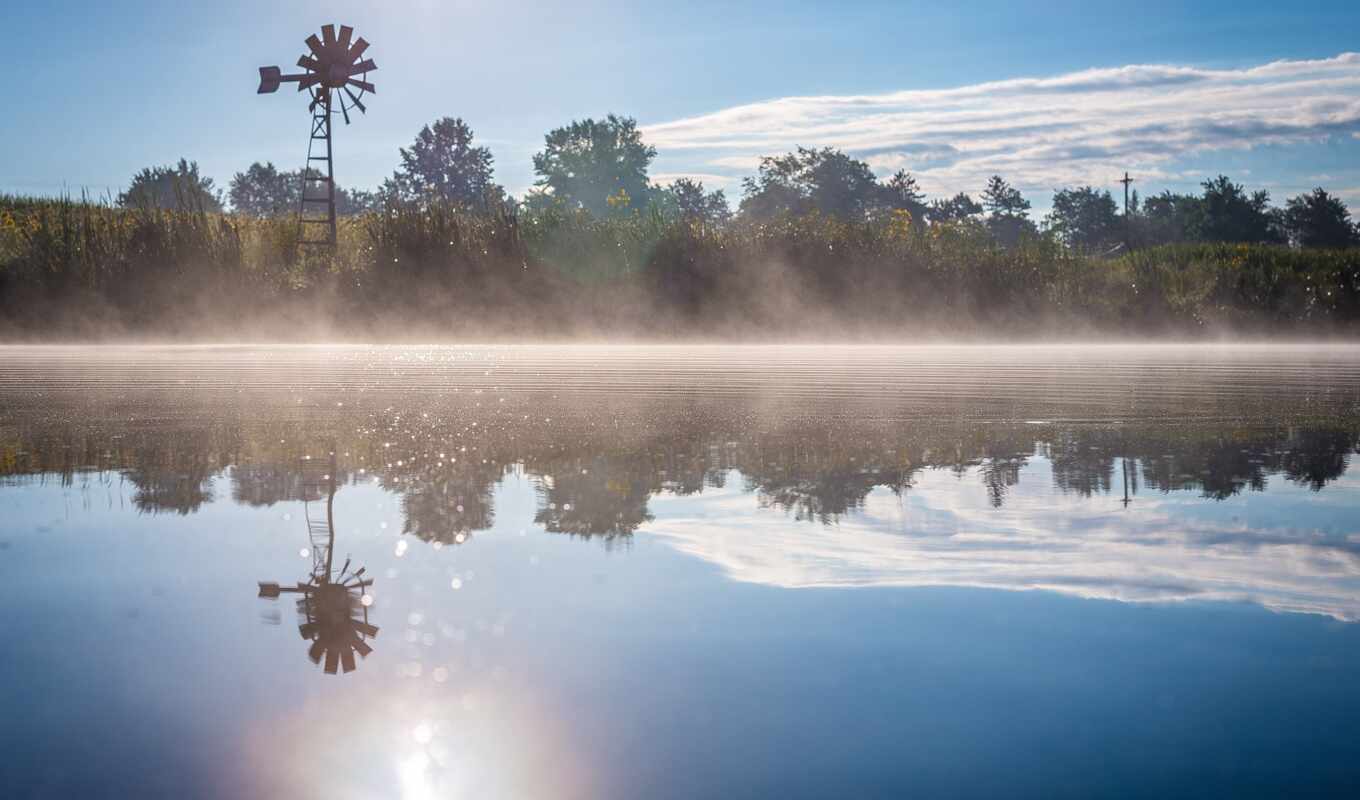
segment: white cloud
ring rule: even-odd
[[[976,189],[990,173],[1000,172],[1022,188],[1048,188],[1085,182],[1106,183],[1128,168],[1145,179],[1174,178],[1176,160],[1201,152],[1323,140],[1335,136],[1360,136],[1360,53],[1345,53],[1330,59],[1274,62],[1250,68],[1222,70],[1162,65],[1141,65],[1089,70],[1047,78],[1022,78],[946,89],[901,91],[876,95],[785,97],[644,127],[644,138],[663,153],[690,159],[693,169],[723,174],[753,170],[760,156],[785,152],[797,146],[834,146],[856,155],[881,172],[904,167],[916,172],[926,190],[937,193]]]

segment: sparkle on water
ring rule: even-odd
[[[1071,346],[1027,347],[720,347],[716,346],[0,348],[0,596],[6,615],[0,796],[655,797],[1028,796],[1338,794],[1360,780],[1360,741],[1351,731],[1360,703],[1360,481],[1352,467],[1360,440],[1360,349],[1346,346]]]

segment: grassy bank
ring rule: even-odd
[[[778,338],[821,336],[1064,336],[1097,333],[1179,336],[1197,332],[1246,332],[1298,335],[1347,334],[1360,324],[1360,250],[1296,250],[1275,246],[1186,244],[1139,250],[1112,259],[1080,255],[1043,236],[1000,247],[979,224],[919,226],[903,214],[855,224],[817,215],[707,227],[650,213],[606,221],[571,212],[467,214],[449,207],[402,207],[342,220],[336,252],[322,257],[298,257],[294,222],[188,210],[122,209],[80,202],[0,198],[0,335],[7,339],[152,338],[175,337],[291,340],[601,335]]]

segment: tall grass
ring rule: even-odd
[[[1002,247],[978,224],[920,226],[901,214],[855,223],[814,214],[715,227],[649,212],[605,221],[573,211],[468,213],[452,206],[393,205],[380,212],[342,219],[335,251],[299,255],[292,218],[263,219],[198,210],[125,209],[81,201],[0,197],[0,334],[10,338],[166,337],[304,339],[598,334],[655,336],[748,337],[911,335],[1072,335],[1086,332],[1172,334],[1237,330],[1299,334],[1347,332],[1360,322],[1360,250],[1329,251],[1215,244],[1173,245],[1102,259],[1071,252],[1049,237],[1030,237],[1011,247]]]

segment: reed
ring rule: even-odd
[[[526,212],[508,206],[477,214],[446,204],[390,204],[382,211],[342,219],[334,253],[299,256],[294,220],[214,213],[201,209],[120,208],[83,199],[40,199],[0,196],[0,332],[11,338],[74,338],[93,335],[263,335],[301,339],[338,330],[360,336],[409,331],[415,336],[601,333],[708,337],[909,334],[988,335],[1138,332],[1173,336],[1212,329],[1335,334],[1360,324],[1360,250],[1300,250],[1277,246],[1206,243],[1167,245],[1103,259],[1071,251],[1049,236],[1032,236],[1003,248],[977,223],[923,226],[900,212],[857,223],[815,214],[712,226],[648,210],[609,220],[558,208]]]

